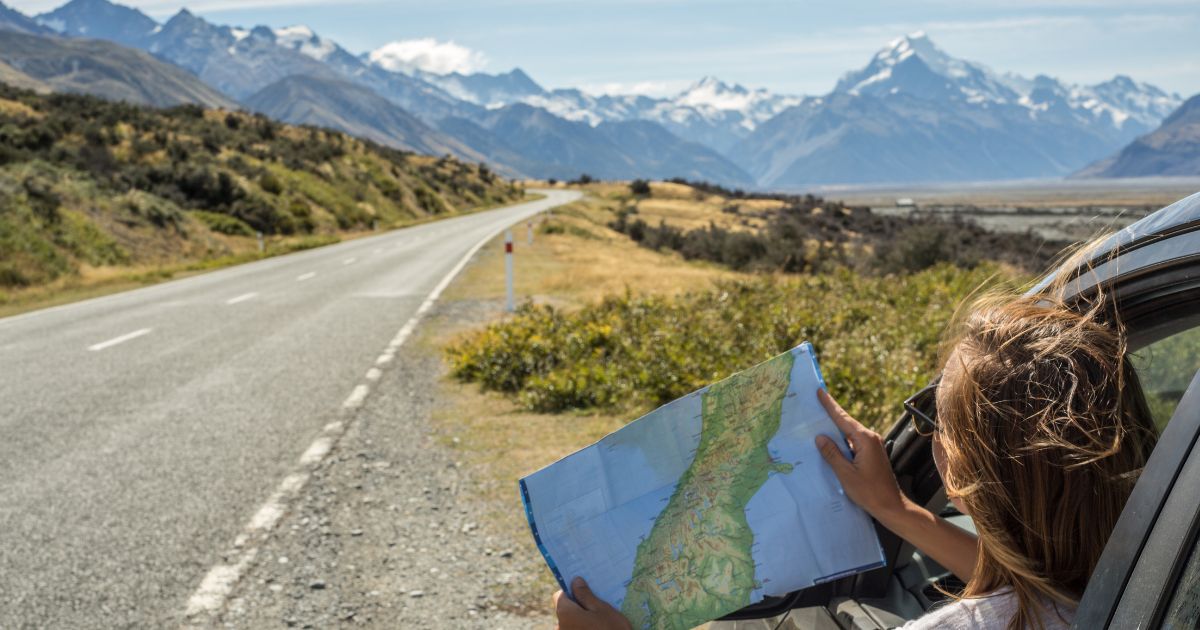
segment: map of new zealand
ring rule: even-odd
[[[814,440],[817,434],[840,435],[815,395],[824,384],[810,344],[805,345],[664,406],[590,446],[521,480],[520,488],[534,537],[552,572],[566,591],[569,579],[582,575],[597,595],[619,609],[639,629],[687,629],[762,600],[882,565],[883,557],[871,520],[847,499],[817,451]]]

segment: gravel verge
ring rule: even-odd
[[[485,504],[472,493],[476,478],[438,439],[430,425],[438,383],[445,370],[441,357],[418,342],[402,347],[330,456],[317,468],[237,586],[215,627],[242,628],[327,628],[331,627],[430,628],[553,628],[552,618],[525,615],[505,593],[533,572],[543,570],[541,559],[519,551],[522,547],[490,528],[483,516],[496,507]],[[447,324],[447,319],[481,323],[494,312],[493,306],[463,308],[452,302],[435,308],[422,326]]]

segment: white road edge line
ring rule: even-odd
[[[89,346],[88,350],[93,352],[100,351],[137,338],[153,332],[151,328],[144,328],[106,341]]]
[[[226,305],[232,305],[236,304],[253,299],[259,295],[257,292],[250,292],[230,299],[226,301]]]
[[[198,621],[196,617],[203,615],[216,616],[223,609],[234,587],[253,563],[259,548],[248,543],[265,541],[286,510],[288,501],[297,495],[310,478],[311,469],[321,464],[337,444],[346,427],[346,422],[336,421],[326,425],[322,432],[301,456],[298,462],[299,470],[288,475],[254,515],[234,543],[234,547],[242,550],[232,563],[214,565],[188,600],[185,611],[186,621]],[[503,228],[489,234],[474,245],[439,283],[392,340],[375,364],[380,365],[390,362],[399,348],[411,335],[420,321],[454,279],[483,246],[499,234]],[[343,409],[351,413],[361,406],[369,392],[368,385],[358,384],[343,404]],[[316,276],[311,272],[305,276]]]
[[[296,280],[299,281],[305,281],[310,279],[316,276],[318,274],[315,272],[308,272],[297,277]]]

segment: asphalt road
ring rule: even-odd
[[[326,424],[338,418],[344,401],[382,350],[437,285],[477,243],[528,216],[577,198],[577,192],[547,191],[548,198],[248,264],[133,291],[0,320],[0,628],[164,627],[178,624],[189,597]]]

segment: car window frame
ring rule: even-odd
[[[1174,582],[1191,549],[1186,543],[1194,538],[1200,523],[1200,474],[1180,481],[1183,473],[1200,473],[1200,449],[1196,446],[1200,435],[1200,371],[1197,370],[1124,508],[1079,605],[1073,628],[1145,627],[1166,609],[1165,585]],[[1141,624],[1127,625],[1131,619],[1143,620]]]

